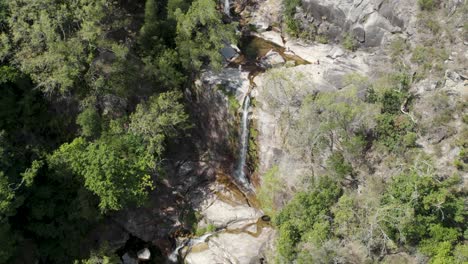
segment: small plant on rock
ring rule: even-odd
[[[356,41],[352,35],[352,34],[347,33],[349,34],[345,34],[342,41],[342,44],[345,49],[352,51],[356,51],[358,47],[358,45]]]

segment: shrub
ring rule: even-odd
[[[421,249],[430,255],[435,255],[433,245],[442,242],[449,242],[450,245],[462,237],[462,227],[467,215],[464,206],[464,193],[457,190],[457,186],[460,182],[461,178],[453,176],[443,181],[437,178],[431,171],[431,166],[426,164],[419,164],[401,174],[394,177],[392,181],[384,194],[382,206],[386,206],[398,208],[412,208],[414,214],[413,221],[396,223],[387,226],[389,233],[396,240],[406,244],[420,244]]]
[[[351,51],[355,51],[357,49],[358,45],[352,34],[348,34],[350,33],[346,34],[345,34],[342,41],[342,44],[344,48]]]
[[[393,60],[396,61],[399,56],[404,55],[407,50],[409,50],[409,46],[403,38],[397,38],[396,40],[392,41],[392,43],[390,45],[390,54]]]
[[[294,16],[296,12],[296,7],[301,5],[301,0],[283,0],[284,12],[284,14],[287,30],[288,33],[295,37],[298,37],[300,32],[300,26],[299,22],[294,19]]]
[[[379,100],[382,104],[382,110],[381,108],[382,113],[395,114],[396,114],[400,113],[400,109],[401,105],[403,102],[404,98],[404,94],[398,92],[394,90],[387,90],[389,91],[385,91],[381,98]]]
[[[390,150],[397,150],[403,147],[408,147],[415,142],[416,137],[415,133],[408,135],[408,133],[413,133],[414,125],[410,119],[405,115],[393,115],[388,113],[384,113],[377,117],[377,121],[376,132],[378,141]]]
[[[334,152],[328,159],[327,161],[327,165],[329,166],[331,171],[332,171],[337,175],[340,180],[348,175],[352,174],[353,170],[352,166],[349,162],[345,160],[342,153],[338,152]]]
[[[262,178],[262,183],[259,191],[257,197],[264,212],[271,217],[275,216],[278,209],[278,205],[276,203],[277,198],[281,193],[285,186],[283,182],[279,177],[278,172],[279,171],[278,166],[274,166],[264,174]]]
[[[421,9],[424,10],[429,10],[429,11],[434,9],[438,4],[437,0],[418,0],[418,4]]]
[[[468,22],[465,22],[463,26],[463,34],[464,40],[468,40]]]
[[[422,79],[430,70],[434,70],[433,72],[438,75],[443,76],[444,72],[444,68],[443,63],[448,58],[448,54],[446,50],[442,48],[439,48],[434,46],[428,47],[419,45],[414,48],[411,61],[419,65],[418,74],[417,79]]]
[[[454,162],[454,164],[457,168],[458,170],[463,171],[468,171],[468,149],[463,146],[462,146],[457,158],[456,159]]]
[[[76,122],[81,128],[81,135],[85,136],[86,137],[98,137],[100,133],[101,129],[101,122],[100,117],[95,108],[93,107],[88,107],[82,112],[78,115]]]
[[[329,42],[329,40],[327,36],[325,35],[317,35],[316,37],[316,41],[322,44],[328,44]]]
[[[427,12],[422,12],[417,15],[419,25],[424,29],[429,30],[429,32],[436,35],[440,32],[442,28],[438,21],[437,21],[431,13]]]
[[[468,114],[463,114],[462,119],[463,123],[468,124]]]
[[[407,134],[403,136],[403,145],[406,147],[414,147],[416,146],[417,134],[413,132],[408,132]]]
[[[321,177],[317,185],[307,192],[300,192],[287,204],[274,220],[279,230],[278,247],[277,246],[280,259],[285,260],[285,263],[290,263],[294,260],[299,249],[298,246],[302,240],[312,242],[321,238],[325,238],[329,235],[324,231],[329,232],[329,223],[326,223],[329,218],[331,206],[335,203],[341,194],[341,190],[338,184],[330,178],[326,177]]]
[[[210,223],[205,227],[196,228],[195,231],[195,235],[197,236],[201,236],[207,233],[211,233],[216,231],[216,226],[214,224]]]

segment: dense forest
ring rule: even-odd
[[[207,71],[217,73],[228,67],[221,50],[227,46],[239,44],[244,51],[241,34],[257,30],[245,24],[241,14],[230,15],[223,10],[224,1],[203,0],[0,0],[0,263],[121,263],[122,254],[105,243],[97,245],[91,241],[90,232],[119,211],[147,206],[150,193],[156,193],[170,175],[163,166],[171,146],[173,152],[190,139],[192,134],[211,133],[198,126],[203,115],[194,113],[190,100],[197,80]],[[298,162],[286,168],[279,163],[262,170],[261,125],[251,121],[247,159],[250,174],[260,178],[253,196],[256,203],[276,235],[259,263],[456,263],[468,263],[468,245],[466,179],[468,168],[468,114],[466,97],[437,91],[428,98],[414,92],[417,86],[429,78],[438,88],[450,69],[446,66],[451,48],[460,38],[465,49],[468,42],[467,2],[462,3],[454,16],[460,16],[462,25],[448,37],[452,25],[444,21],[444,28],[431,18],[443,16],[445,1],[419,0],[416,5],[418,12],[418,34],[430,35],[430,40],[413,43],[397,37],[382,49],[388,60],[384,70],[368,76],[351,72],[344,77],[343,89],[312,91],[310,82],[302,81],[309,72],[293,72],[295,64],[288,60],[284,67],[262,68],[262,85],[251,107],[273,112],[277,122],[271,129],[284,140],[280,148]],[[323,45],[336,45],[355,58],[365,44],[352,32],[346,32],[334,39],[313,25],[306,26],[300,16],[305,4],[295,0],[281,2],[281,22],[270,27],[282,27],[290,38]],[[445,145],[430,153],[425,151],[421,139],[439,133],[442,128],[445,134],[437,144],[448,138],[450,147],[456,158],[450,158],[442,167],[436,165]],[[202,228],[198,227],[199,213],[189,210],[194,223],[186,224],[190,238],[223,229],[212,221]],[[244,106],[228,91],[222,91],[232,116],[239,118],[238,110]],[[292,184],[292,168],[300,163],[309,165],[298,181]],[[217,105],[208,105],[206,112],[223,112]],[[461,60],[456,66],[466,72],[467,59]],[[152,263],[160,263],[167,257],[162,254]],[[319,67],[320,62],[306,63]],[[244,9],[248,1],[240,1]],[[403,253],[417,260],[412,262]]]
[[[0,263],[10,263],[17,258],[19,264],[28,262],[39,256],[41,263],[70,263],[84,255],[80,244],[91,227],[110,211],[120,210],[131,204],[142,204],[149,191],[156,187],[150,175],[161,175],[159,163],[164,157],[166,143],[174,138],[183,136],[182,132],[190,127],[190,120],[182,102],[182,89],[201,68],[209,64],[219,68],[221,56],[217,51],[226,39],[235,40],[234,26],[222,23],[220,14],[212,0],[190,1],[109,1],[105,0],[55,1],[1,0],[0,5],[1,53],[0,154],[1,236]]]

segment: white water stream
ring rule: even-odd
[[[216,233],[208,233],[199,237],[190,239],[185,241],[178,246],[176,248],[169,256],[168,258],[171,264],[172,263],[178,263],[178,261],[179,251],[186,246],[191,247],[192,247],[200,243],[206,242],[207,239],[211,236],[215,234]]]
[[[245,174],[244,168],[246,164],[247,155],[249,140],[249,114],[250,100],[250,96],[248,93],[245,97],[243,105],[243,110],[241,124],[240,152],[239,158],[235,168],[234,175],[237,180],[246,188],[250,189],[250,185],[248,180]]]

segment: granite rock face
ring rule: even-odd
[[[302,7],[297,7],[295,18],[299,20],[303,29],[307,30],[311,28],[316,28],[316,34],[320,34],[326,36],[330,41],[337,42],[341,40],[345,35],[350,34],[361,45],[365,47],[375,47],[383,44],[392,38],[392,34],[396,33],[407,32],[411,35],[414,30],[413,25],[417,8],[416,1],[392,0],[388,1],[382,0],[341,0],[337,1],[331,0],[302,0]]]

